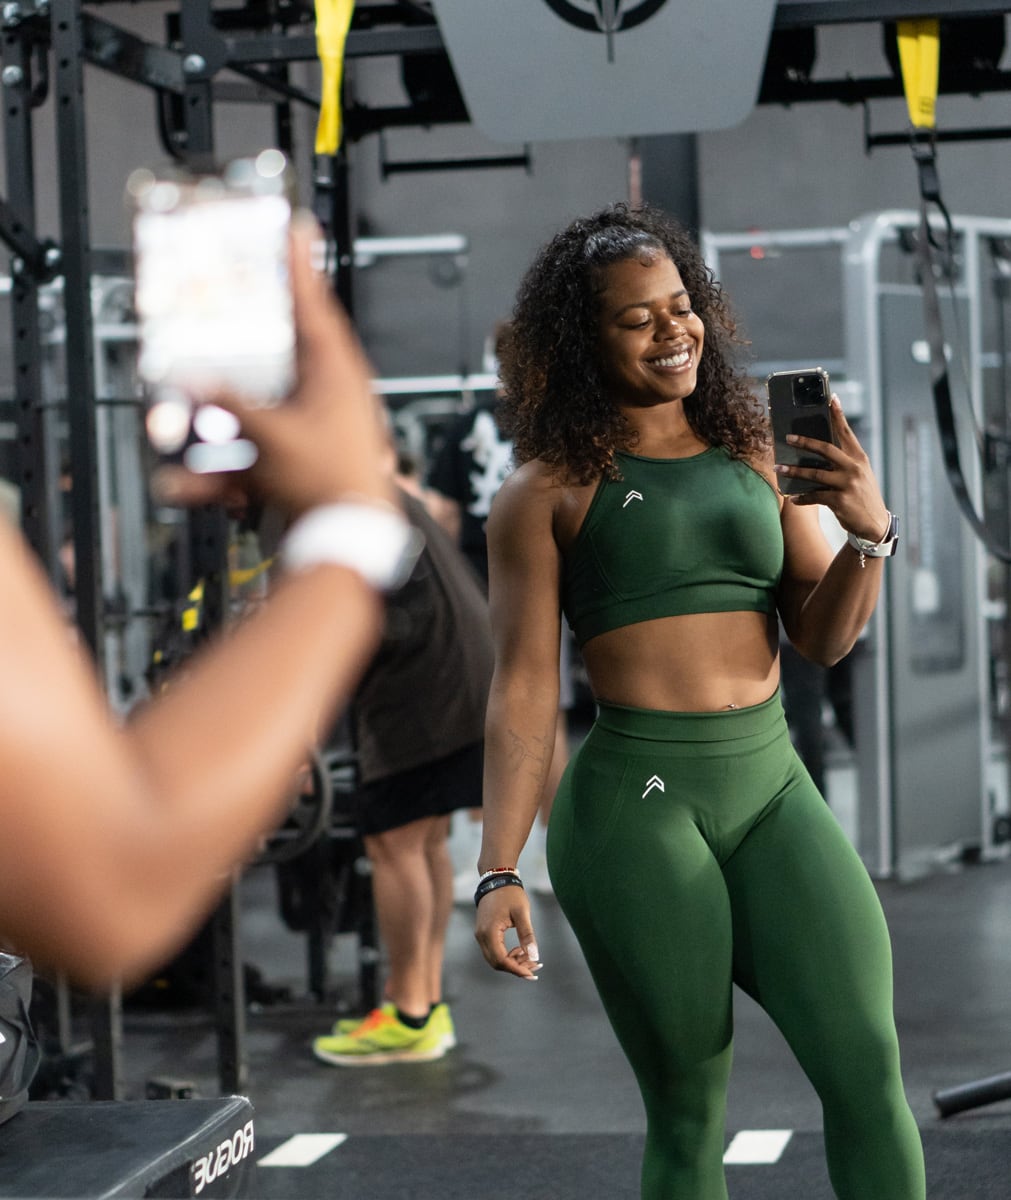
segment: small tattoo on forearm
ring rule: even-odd
[[[525,772],[533,778],[540,780],[547,765],[547,747],[544,739],[534,738],[531,744],[514,730],[508,730],[509,745],[508,758],[509,767],[515,773]]]

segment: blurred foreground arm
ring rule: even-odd
[[[262,609],[186,664],[167,691],[142,709],[126,729],[116,727],[89,662],[73,648],[61,614],[30,551],[11,529],[0,528],[5,579],[0,605],[0,938],[44,965],[66,970],[81,984],[100,985],[122,976],[134,980],[165,961],[212,907],[230,872],[283,817],[290,786],[313,730],[330,721],[349,696],[379,641],[382,599],[356,569],[324,563],[286,574]],[[294,237],[292,274],[300,343],[300,382],[290,403],[276,409],[249,411],[226,399],[259,449],[259,460],[239,483],[283,508],[292,518],[348,497],[384,505],[392,498],[381,468],[380,436],[365,360],[347,322],[310,268],[308,232]],[[164,499],[187,504],[222,499],[236,480],[175,472],[160,480]]]

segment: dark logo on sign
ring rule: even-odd
[[[668,0],[544,0],[548,7],[565,22],[579,29],[605,35],[607,42],[608,61],[614,61],[614,38],[616,34],[632,29],[648,20],[664,7]]]

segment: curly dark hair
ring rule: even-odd
[[[736,459],[757,455],[769,444],[765,410],[753,395],[742,372],[731,366],[731,348],[743,344],[724,294],[688,231],[660,210],[618,203],[570,224],[543,247],[523,278],[500,352],[502,426],[514,440],[516,462],[538,458],[585,485],[601,475],[616,476],[615,450],[633,450],[636,435],[610,398],[602,374],[597,335],[601,269],[616,262],[660,251],[674,262],[706,331],[696,390],[685,401],[685,415],[693,431],[708,444],[724,446]]]

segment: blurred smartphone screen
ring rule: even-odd
[[[139,374],[152,389],[176,388],[199,398],[225,387],[258,404],[277,404],[291,388],[295,340],[287,260],[290,205],[281,195],[197,200],[164,212],[142,210],[135,218],[136,302],[140,328]]]

